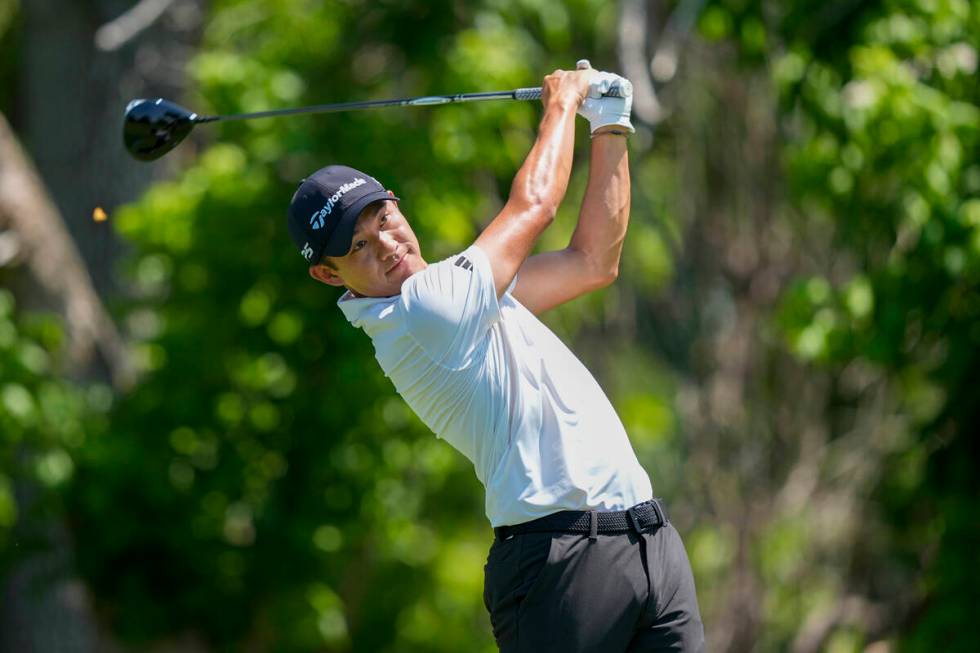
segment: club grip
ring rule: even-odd
[[[542,87],[527,87],[514,90],[514,100],[537,100],[541,98],[542,92]]]
[[[514,90],[513,94],[514,100],[537,100],[541,98],[542,92],[542,87],[527,87]],[[632,85],[627,79],[621,84],[616,84],[610,87],[604,95],[606,97],[628,97],[632,95]]]

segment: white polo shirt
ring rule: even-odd
[[[405,280],[399,296],[383,298],[356,298],[348,292],[337,302],[349,321],[371,337],[379,363],[407,404],[436,435],[448,442],[470,460],[486,490],[486,513],[493,527],[521,523],[562,510],[622,510],[653,497],[649,476],[638,462],[621,421],[593,376],[560,340],[510,294],[514,284],[498,301],[489,260],[475,244],[460,254],[431,265]]]

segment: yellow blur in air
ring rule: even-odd
[[[108,217],[106,212],[100,207],[96,207],[93,211],[92,217],[93,221],[98,222],[102,222],[106,221]]]

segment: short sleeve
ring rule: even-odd
[[[438,363],[454,368],[465,366],[473,355],[487,341],[489,329],[499,319],[500,313],[492,271],[487,255],[474,244],[463,252],[431,265],[407,279],[401,291],[401,307],[404,312],[407,329],[416,342]]]

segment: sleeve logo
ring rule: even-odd
[[[468,271],[472,271],[473,265],[465,256],[459,256],[454,263],[455,266],[460,267]]]

